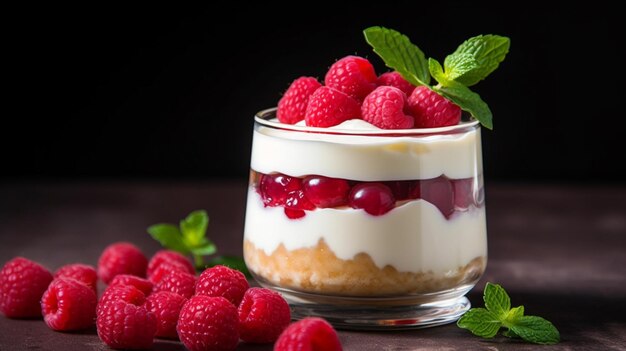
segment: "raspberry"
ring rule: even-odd
[[[392,86],[397,88],[404,92],[409,97],[415,88],[416,87],[406,80],[400,73],[396,71],[387,72],[380,75],[377,80],[377,86]]]
[[[128,285],[133,286],[138,289],[142,292],[147,296],[152,292],[153,288],[153,283],[146,279],[138,277],[133,275],[125,274],[117,274],[110,283],[108,287],[119,286],[126,286]]]
[[[259,192],[263,200],[265,206],[281,206],[285,204],[290,192],[301,189],[301,179],[283,174],[279,173],[274,174],[266,174],[262,175],[259,184]]]
[[[44,293],[41,299],[41,308],[45,322],[51,329],[59,331],[68,331],[85,329],[91,327],[95,322],[97,298],[92,288],[74,279],[61,277],[53,280]]]
[[[186,298],[178,294],[166,291],[159,291],[147,297],[145,305],[146,309],[155,314],[157,321],[156,337],[168,338],[173,339],[178,339],[178,335],[176,330],[176,326],[181,308],[187,300]]]
[[[413,190],[412,197],[417,198],[421,198],[429,202],[437,207],[443,215],[447,218],[454,212],[454,197],[452,184],[448,178],[444,176],[420,181],[418,186]]]
[[[323,86],[315,91],[311,96],[305,114],[305,121],[307,126],[320,127],[329,127],[337,125],[347,120],[351,119],[360,118],[361,112],[359,103],[353,98],[340,91],[329,87]]]
[[[146,277],[147,259],[140,249],[128,242],[117,242],[106,247],[103,251],[98,261],[98,276],[107,284],[112,280],[115,275],[120,274],[129,274],[136,275],[140,277]]]
[[[177,327],[177,331],[180,339],[185,346],[192,351],[212,350],[217,351],[226,351],[235,350],[239,340],[237,308],[224,297],[194,296],[185,303],[180,312]]]
[[[365,99],[361,107],[362,119],[382,129],[405,129],[412,128],[414,123],[414,118],[404,113],[407,108],[406,95],[400,89],[389,86],[380,86],[370,93]]]
[[[190,274],[196,274],[195,269],[190,259],[178,252],[171,250],[164,249],[156,252],[150,259],[148,263],[147,270],[147,277],[150,278],[156,269],[164,262],[169,262],[174,261],[179,263],[184,266],[184,271]]]
[[[238,309],[240,334],[240,338],[246,342],[259,343],[269,343],[274,342],[285,328],[290,324],[291,316],[289,305],[281,295],[269,289],[265,288],[252,287],[246,291]]]
[[[198,279],[195,294],[215,297],[220,295],[230,301],[233,305],[238,306],[242,299],[245,292],[249,287],[249,284],[242,272],[222,265],[217,265],[203,271]]]
[[[41,317],[42,315],[40,300],[53,278],[52,274],[44,267],[38,263],[22,257],[16,257],[6,263],[0,271],[0,310],[7,318],[20,318]]]
[[[178,294],[186,298],[189,298],[194,295],[195,291],[196,281],[196,276],[180,271],[173,271],[166,275],[153,287],[155,292],[163,291],[167,291]]]
[[[96,323],[98,336],[102,341],[110,347],[116,349],[151,349],[157,328],[157,320],[155,315],[143,306],[130,303],[120,299],[111,302],[105,307],[97,317]]]
[[[309,201],[319,208],[326,208],[342,206],[348,204],[348,195],[351,187],[345,179],[332,178],[316,175],[304,177],[303,184],[304,192]]]
[[[350,206],[356,209],[363,209],[368,213],[375,216],[383,215],[393,209],[395,203],[395,199],[390,188],[381,183],[360,183],[353,187],[350,193]]]
[[[429,128],[455,125],[459,123],[461,115],[461,110],[459,106],[425,86],[418,86],[408,98],[409,111],[415,119],[415,128]]]
[[[95,267],[86,264],[78,263],[68,264],[61,267],[54,273],[54,278],[61,278],[61,277],[74,279],[86,285],[92,289],[97,297],[97,286],[98,278],[97,273]]]
[[[332,65],[327,72],[325,78],[325,85],[330,88],[340,91],[354,98],[361,102],[370,92],[376,88],[377,76],[373,66],[367,59],[357,56],[351,56],[342,57]]]
[[[189,273],[187,267],[179,262],[175,261],[164,261],[155,269],[149,277],[149,280],[155,285],[163,279],[167,275],[174,271],[184,272],[185,273]]]
[[[342,347],[337,332],[326,320],[316,317],[307,317],[289,325],[282,333],[279,337],[274,346],[274,351],[341,351]]]
[[[308,104],[309,98],[315,90],[322,86],[314,77],[300,77],[293,81],[280,100],[279,99],[277,110],[277,117],[280,122],[290,124],[294,124],[304,119],[306,109]]]
[[[99,316],[103,311],[107,309],[107,306],[116,301],[121,300],[125,302],[133,304],[138,306],[144,304],[145,300],[145,295],[142,291],[131,285],[116,285],[107,287],[100,298],[96,307],[96,315]]]

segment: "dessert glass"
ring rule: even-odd
[[[275,119],[275,109],[262,110],[255,116],[243,246],[245,262],[259,285],[279,291],[289,302],[294,320],[309,316],[323,317],[336,327],[346,329],[407,329],[452,323],[471,307],[465,295],[476,283],[485,269],[487,257],[486,216],[484,204],[480,126],[476,120],[466,120],[455,126],[428,129],[384,130],[345,126],[321,128],[282,124]],[[298,187],[290,186],[286,180],[299,185],[306,176],[320,176],[346,180],[353,191],[360,184],[380,183],[392,190],[395,201],[391,210],[374,215],[361,208],[354,208],[348,204],[328,208],[308,207],[302,211],[298,204]],[[284,185],[287,191],[297,191],[286,203],[268,197],[267,178]]]

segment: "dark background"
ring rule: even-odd
[[[335,60],[351,53],[370,58],[379,73],[387,69],[363,39],[362,29],[379,24],[403,32],[428,55],[441,61],[464,40],[475,35],[492,33],[511,37],[511,51],[498,70],[473,88],[490,106],[494,115],[494,131],[483,130],[484,167],[487,179],[502,181],[551,182],[622,182],[626,177],[624,151],[624,42],[621,12],[597,0],[582,7],[570,4],[469,4],[465,2],[404,1],[367,4],[303,2],[286,9],[264,3],[217,2],[201,7],[138,5],[58,5],[7,10],[3,46],[5,95],[1,147],[3,181],[98,179],[183,179],[247,178],[254,112],[274,106],[291,81],[303,74],[323,78],[326,70]]]

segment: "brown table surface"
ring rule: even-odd
[[[468,295],[474,306],[483,306],[482,290],[486,281],[500,283],[509,293],[514,306],[523,304],[527,314],[539,315],[552,321],[561,332],[562,343],[550,346],[540,346],[513,341],[499,336],[491,340],[480,339],[453,324],[420,330],[388,332],[338,332],[345,350],[584,350],[626,350],[626,186],[592,185],[529,185],[486,183],[489,255],[488,269],[480,282]],[[127,240],[135,243],[149,256],[161,247],[146,234],[146,227],[157,222],[176,222],[194,209],[206,209],[210,217],[209,235],[223,253],[241,255],[246,189],[245,181],[207,181],[178,183],[154,182],[12,183],[0,184],[0,265],[18,255],[40,262],[52,270],[66,263],[81,262],[95,265],[103,248],[114,241]],[[79,333],[60,333],[49,330],[41,320],[12,320],[0,315],[0,350],[107,350],[94,329]],[[156,341],[153,350],[185,350],[179,342]],[[271,350],[273,345],[250,345],[241,343],[237,350]]]

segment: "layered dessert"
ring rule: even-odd
[[[491,112],[478,95],[469,89],[495,70],[508,51],[509,39],[491,34],[468,39],[441,63],[424,55],[406,36],[381,26],[365,29],[366,40],[392,71],[378,75],[369,59],[352,55],[341,58],[331,65],[322,81],[310,76],[302,76],[292,81],[275,108],[260,112],[255,118],[244,236],[244,258],[249,269],[261,284],[280,289],[290,295],[323,297],[335,307],[348,300],[367,306],[371,303],[406,297],[427,297],[404,304],[414,320],[401,321],[407,316],[386,316],[372,324],[395,320],[413,325],[427,324],[425,314],[435,323],[456,318],[470,306],[463,296],[479,279],[485,268],[487,258],[486,219],[483,194],[481,126],[492,129]],[[425,303],[433,310],[422,315],[410,306]],[[349,325],[354,318],[349,310],[337,319]],[[303,316],[315,307],[305,306]],[[323,300],[306,297],[307,303]],[[454,299],[456,308],[445,303]]]
[[[249,269],[263,282],[276,286],[306,292],[347,296],[387,296],[437,292],[474,282],[484,270],[487,256],[485,210],[483,205],[482,188],[480,131],[475,122],[445,128],[436,135],[428,134],[387,135],[381,130],[360,120],[355,128],[353,120],[328,129],[331,133],[320,133],[318,128],[287,126],[260,118],[254,131],[244,239],[244,256]]]

